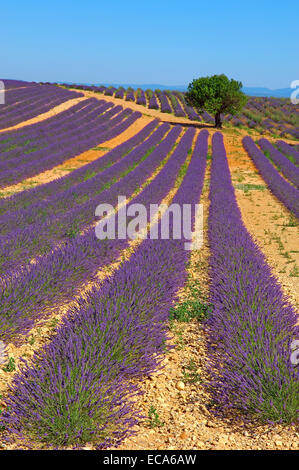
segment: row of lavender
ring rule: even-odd
[[[7,411],[2,416],[2,425],[12,433],[16,432],[27,439],[38,440],[54,446],[75,445],[79,446],[86,442],[94,441],[99,448],[117,444],[130,432],[140,415],[134,411],[133,398],[138,391],[133,382],[156,369],[165,350],[167,335],[167,321],[169,310],[175,301],[178,290],[183,284],[186,278],[185,266],[189,256],[183,247],[184,240],[144,240],[129,260],[124,263],[116,273],[101,286],[96,285],[88,295],[79,299],[78,304],[68,312],[54,339],[40,353],[35,355],[32,366],[25,364],[22,371],[15,377],[7,402]],[[139,195],[139,201],[147,205],[154,200],[158,202],[172,187],[188,154],[195,132],[189,129],[183,137],[172,156],[157,178]],[[205,130],[198,138],[187,173],[173,201],[178,204],[198,202],[202,188],[207,152],[207,134]]]
[[[266,139],[264,138],[258,141],[261,148],[264,152],[277,167],[288,180],[298,189],[299,187],[299,169],[296,164],[291,161],[291,159],[286,156],[282,153]]]
[[[55,194],[68,189],[72,186],[87,180],[119,160],[129,151],[144,140],[155,128],[159,122],[154,120],[146,126],[146,127],[131,138],[116,147],[103,156],[81,167],[62,177],[56,179],[50,182],[15,194],[10,197],[0,199],[0,214],[4,214],[8,211],[19,211],[41,201],[45,201],[50,198]]]
[[[112,104],[93,99],[83,101],[68,110],[61,113],[51,118],[32,125],[23,127],[17,130],[5,132],[0,135],[0,159],[3,171],[23,162],[28,158],[28,154],[34,153],[33,157],[36,156],[35,151],[45,149],[52,144],[54,136],[58,138],[54,142],[58,146],[63,138],[69,136],[75,136],[76,132],[72,125],[78,126],[79,134],[81,125],[87,124],[108,110],[111,110]],[[37,158],[43,158],[45,155],[37,155]],[[122,108],[118,108],[118,111]]]
[[[112,104],[93,99],[84,101],[51,119],[14,131],[10,131],[0,134],[0,167],[1,171],[0,182],[0,187],[11,185],[50,169],[79,154],[122,133],[142,115],[138,112],[133,112],[129,109],[123,110],[121,106],[113,106]]]
[[[37,116],[48,111],[52,108],[68,100],[82,96],[81,94],[52,85],[42,85],[38,84],[17,88],[10,88],[7,80],[4,85],[8,87],[5,92],[5,103],[0,106],[0,129],[5,129]]]
[[[299,139],[299,134],[298,130],[299,124],[299,118],[298,105],[291,104],[290,100],[273,98],[250,98],[243,113],[243,117],[249,121],[249,127],[260,127],[269,131],[274,134],[278,134],[282,136],[289,135],[293,138]]]
[[[249,415],[256,415],[267,421],[291,423],[297,420],[299,389],[298,372],[290,360],[292,341],[298,337],[299,331],[296,314],[292,306],[286,300],[263,255],[244,226],[236,200],[228,166],[222,135],[217,132],[213,137],[213,155],[211,173],[209,229],[209,237],[211,252],[210,266],[211,282],[211,300],[214,310],[207,324],[207,329],[209,336],[209,348],[211,385],[210,390],[218,412],[234,408],[242,411]],[[250,146],[253,144],[245,137],[245,144]]]
[[[169,114],[173,113],[178,117],[189,117],[189,119],[208,122],[213,123],[213,118],[208,113],[204,112],[201,114],[196,113],[194,109],[185,102],[184,94],[180,92],[162,91],[158,89],[154,91],[149,88],[145,91],[139,88],[135,91],[132,87],[126,90],[122,87],[117,89],[114,87],[74,85],[68,85],[64,84],[63,86],[101,93],[107,96],[112,96],[146,106],[150,109],[155,109]]]
[[[299,164],[299,145],[292,146],[283,141],[280,140],[276,142],[276,145],[280,151],[281,151],[287,156],[291,159],[292,162],[298,166]]]
[[[294,185],[288,182],[279,172],[263,152],[257,146],[254,142],[251,137],[247,136],[243,138],[243,146],[253,161],[258,170],[272,192],[296,217],[299,217],[299,191],[295,186],[298,181],[298,170],[296,166],[291,163],[288,159],[281,154],[277,155],[277,150],[269,144],[267,144],[263,141],[260,143],[263,148],[271,149],[269,154],[277,162],[282,165],[281,169],[294,183]],[[294,172],[292,175],[292,169]]]
[[[156,146],[163,138],[170,127],[166,124],[161,126],[148,138],[140,145],[122,157],[114,152],[115,158],[119,161],[107,160],[110,156],[106,154],[106,159],[109,163],[104,166],[101,157],[97,163],[97,172],[93,171],[87,179],[80,183],[74,184],[69,188],[57,192],[57,183],[53,185],[56,190],[45,200],[39,201],[23,209],[11,211],[0,216],[1,225],[0,246],[0,273],[4,274],[27,264],[32,258],[40,253],[46,254],[59,243],[66,241],[88,227],[94,220],[94,211],[99,203],[114,203],[117,198],[117,190],[121,190],[125,176],[129,175],[131,186],[134,181],[133,170],[148,157]],[[120,179],[120,185],[114,185]],[[18,220],[18,229],[14,224]]]
[[[0,331],[4,340],[24,331],[31,327],[36,318],[47,314],[47,308],[55,302],[71,298],[82,282],[92,278],[100,267],[112,261],[117,255],[124,244],[124,240],[98,240],[95,235],[94,227],[90,226],[84,233],[74,232],[72,237],[65,237],[61,229],[60,234],[60,240],[65,240],[56,247],[51,245],[51,240],[48,235],[54,236],[51,231],[52,226],[46,223],[40,226],[45,237],[35,234],[35,239],[39,239],[41,244],[36,251],[44,250],[45,254],[36,258],[34,264],[29,262],[21,269],[13,269],[17,266],[14,260],[20,258],[8,241],[12,268],[2,277],[0,289],[1,306],[0,315]],[[74,217],[81,221],[92,222],[94,218],[95,209],[99,203],[109,203],[116,207],[118,195],[125,195],[130,198],[161,164],[173,147],[181,131],[181,127],[175,127],[169,133],[148,156],[148,141],[142,142],[132,153],[135,157],[139,154],[140,163],[130,171],[121,179],[102,191],[84,204],[76,206],[65,214],[61,214],[62,220],[72,226]],[[147,191],[154,201],[164,189],[163,180],[160,179],[153,195],[151,191],[153,184],[149,185]],[[30,259],[34,252],[34,244],[27,240],[30,252],[26,254],[27,247],[21,249],[23,255]],[[175,165],[176,154],[175,153],[165,171],[169,165]],[[32,231],[30,227],[25,232],[29,238]],[[164,134],[170,128],[166,123],[163,129]],[[56,225],[59,229],[59,223],[55,220],[54,233]],[[1,252],[5,254],[5,243]],[[64,226],[65,230],[70,227]],[[148,158],[141,158],[143,155]]]
[[[9,160],[34,151],[38,148],[44,148],[48,141],[49,137],[56,135],[58,142],[63,133],[70,133],[75,134],[72,124],[79,126],[83,124],[82,117],[88,120],[94,116],[90,113],[97,110],[101,106],[102,113],[112,107],[112,103],[107,103],[102,100],[97,102],[95,99],[81,100],[81,102],[67,110],[39,123],[25,126],[23,126],[16,131],[8,131],[0,134],[0,157],[1,161]]]
[[[3,82],[5,90],[15,89],[20,88],[25,88],[30,86],[34,86],[38,85],[38,82],[30,82],[21,80],[7,79],[2,79],[1,81]]]
[[[285,136],[290,135],[292,138],[299,139],[298,127],[299,125],[299,118],[298,107],[290,103],[285,99],[271,98],[258,98],[250,97],[246,106],[241,114],[237,116],[227,115],[223,117],[224,121],[229,122],[236,126],[244,126],[257,129],[259,132],[268,131],[276,135]],[[74,85],[64,85],[64,86],[103,93],[108,96],[113,96],[131,101],[147,106],[151,109],[156,109],[166,113],[173,113],[179,117],[187,117],[192,120],[213,123],[214,120],[210,114],[205,111],[199,113],[192,107],[187,104],[185,100],[185,96],[184,92],[165,90],[167,91],[155,90],[155,91],[148,89],[145,92],[139,88],[136,92],[132,87],[126,90],[122,87],[116,89],[115,87]]]

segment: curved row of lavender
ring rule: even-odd
[[[134,90],[129,88],[126,92],[125,99],[127,101],[135,102],[135,97]]]
[[[110,103],[92,98],[93,99],[84,100],[68,109],[50,118],[37,123],[22,127],[16,130],[11,130],[0,134],[0,161],[5,161],[9,165],[12,159],[19,158],[25,158],[26,155],[34,152],[33,159],[36,154],[40,158],[44,154],[38,154],[37,151],[43,150],[48,146],[60,144],[62,140],[68,137],[72,138],[77,135],[74,126],[77,128],[79,133],[88,130],[88,126],[92,126],[97,123],[99,118],[103,119],[104,112],[106,117],[111,118],[124,109],[120,106],[114,106]],[[16,159],[15,163],[21,160]]]
[[[60,128],[56,124],[57,136],[57,140],[54,140],[55,132],[47,132],[41,140],[36,136],[31,137],[31,142],[34,141],[35,145],[27,150],[23,148],[24,140],[19,142],[19,146],[12,141],[11,146],[13,150],[5,153],[4,157],[0,163],[2,171],[9,170],[14,164],[20,166],[28,161],[39,160],[47,155],[48,147],[53,153],[62,147],[63,142],[72,139],[76,143],[79,137],[84,138],[88,130],[93,132],[97,126],[103,125],[107,121],[117,124],[126,116],[131,113],[124,112],[121,107],[111,107],[110,104],[103,104],[101,105],[96,105],[94,111],[88,115],[85,111],[80,113],[80,123],[75,117],[74,121],[78,126],[78,135],[71,126],[73,121],[69,121]]]
[[[47,138],[47,135],[53,135],[57,132],[60,133],[64,130],[67,132],[73,132],[69,118],[72,117],[76,124],[81,125],[84,121],[84,117],[89,120],[94,119],[96,110],[102,109],[101,113],[112,108],[113,104],[104,100],[97,100],[94,98],[83,100],[70,108],[47,119],[34,124],[22,126],[21,128],[5,131],[0,134],[0,147],[1,151],[12,152],[13,155],[14,148],[10,149],[11,145],[7,145],[14,139],[16,139],[16,144],[21,145],[26,145],[31,142],[32,147],[35,144],[28,139],[30,136],[35,139]],[[122,107],[117,108],[122,110]]]
[[[21,80],[7,79],[1,79],[1,81],[3,81],[5,88],[5,90],[11,90],[17,88],[23,88],[33,86],[35,86],[39,83],[35,82],[29,82]]]
[[[148,100],[149,105],[149,109],[153,109],[160,110],[160,107],[162,112],[173,113],[178,117],[185,117],[186,115],[182,107],[180,102],[174,92],[157,90],[154,91],[149,89],[144,92],[143,90],[137,88],[136,95],[136,103],[146,106],[146,95]],[[108,89],[111,97],[115,91],[115,97],[122,97],[126,91],[121,87],[117,91],[112,87],[107,88],[103,87],[96,87],[80,86],[79,84],[76,88],[98,92],[104,92],[105,95]],[[187,113],[190,119],[197,120],[201,120],[198,114],[194,111],[192,107],[188,107],[184,102],[184,107],[187,108]],[[129,101],[135,101],[135,96],[133,90],[130,90],[129,94],[130,98]],[[172,104],[172,109],[167,99],[167,95],[170,100]],[[182,97],[183,97],[183,93],[179,93]],[[158,101],[162,104],[159,106]]]
[[[38,95],[34,100],[34,98],[21,100],[19,101],[17,97],[14,97],[13,104],[6,110],[2,110],[3,112],[1,121],[1,128],[5,129],[15,125],[21,122],[19,116],[22,115],[22,122],[26,121],[27,119],[31,117],[32,110],[34,110],[37,117],[40,113],[40,106],[43,101]],[[56,98],[52,99],[46,102],[49,106],[49,109],[56,106],[56,105],[61,103]],[[6,93],[5,97],[6,101],[11,94],[12,93]]]
[[[1,279],[0,288],[0,337],[5,340],[13,338],[15,334],[24,332],[31,327],[36,318],[40,318],[47,315],[49,306],[58,301],[66,300],[73,297],[75,290],[85,281],[92,278],[99,269],[113,260],[125,244],[125,240],[97,240],[94,227],[90,227],[83,235],[77,234],[74,238],[69,240],[49,253],[36,259],[34,264],[29,263],[21,270],[6,273]],[[116,207],[118,195],[132,196],[162,163],[173,147],[182,130],[178,125],[172,129],[166,137],[153,151],[148,158],[143,161],[132,171],[112,186],[104,191],[97,197],[87,203],[89,217],[94,217],[95,209],[99,203],[109,203]],[[159,195],[164,193],[165,180],[171,181],[170,174],[177,165],[179,160],[177,153],[173,153],[172,157],[151,184],[147,186],[143,192],[143,196],[148,195],[149,203],[159,200]],[[70,226],[73,222],[75,209],[67,214]],[[146,150],[146,145],[140,144],[143,154]],[[80,218],[80,209],[77,213],[77,217]]]
[[[35,355],[32,365],[24,364],[23,369],[15,378],[6,401],[7,407],[0,422],[12,433],[16,432],[26,439],[39,440],[51,446],[78,446],[93,441],[98,448],[117,445],[132,432],[132,427],[140,417],[134,410],[133,398],[139,392],[132,382],[152,373],[158,367],[165,348],[167,336],[167,323],[170,307],[174,304],[178,290],[186,280],[186,264],[190,254],[183,247],[183,240],[144,240],[136,251],[103,286],[95,286],[87,296],[79,300],[77,306],[70,310],[54,338],[40,353]],[[205,171],[207,148],[207,134],[200,134],[187,172],[173,202],[181,205],[187,202],[194,204],[199,202]],[[168,187],[168,173],[164,172],[163,179]]]
[[[8,116],[14,109],[14,107],[21,105],[19,104],[24,104],[24,107],[32,102],[41,98],[41,91],[42,89],[39,85],[34,87],[28,87],[20,89],[10,89],[5,96],[5,103],[2,104],[1,113],[1,120],[4,116]]]
[[[94,176],[61,192],[55,194],[46,200],[32,205],[27,209],[11,213],[1,217],[4,235],[0,236],[0,272],[6,274],[27,264],[33,258],[41,253],[46,254],[58,244],[75,236],[94,222],[94,211],[99,203],[110,203],[115,204],[120,190],[120,186],[124,184],[124,176],[132,177],[131,185],[135,179],[131,172],[150,155],[169,129],[169,125],[165,124],[157,128],[154,133],[139,146],[130,152],[116,163]],[[18,220],[19,228],[15,227],[15,220]],[[120,185],[114,185],[120,179]]]
[[[148,99],[148,105],[149,109],[154,109],[158,110],[160,109],[157,98],[153,91],[151,90],[146,90],[146,95]]]
[[[209,228],[209,237],[211,253],[210,263],[211,295],[210,301],[213,305],[213,313],[208,321],[210,369],[211,378],[210,389],[213,399],[222,410],[234,408],[268,421],[292,423],[296,421],[299,404],[298,372],[290,359],[292,341],[299,333],[295,311],[285,298],[263,255],[244,226],[234,192],[223,142],[223,137],[219,132],[213,135],[213,154],[211,172]]]
[[[75,123],[80,123],[80,119],[83,115],[88,116],[91,110],[95,109],[95,98],[84,100],[62,112],[47,119],[34,124],[23,126],[17,129],[8,131],[1,132],[0,137],[0,155],[1,161],[18,156],[23,151],[31,151],[36,148],[35,144],[35,140],[38,139],[43,143],[50,136],[57,132],[58,136],[64,128],[70,132],[71,128],[68,120],[71,116]],[[104,100],[99,100],[99,106],[103,106],[105,104]],[[112,104],[106,108],[112,107]]]
[[[180,92],[173,92],[173,93],[177,98],[179,103],[181,103],[183,107],[185,112],[190,120],[201,121],[201,119],[198,113],[195,112],[194,108],[188,105],[187,104],[184,97],[184,94]]]
[[[285,155],[293,158],[294,159],[293,163],[295,163],[297,165],[299,165],[299,146],[292,146],[283,141],[279,140],[280,141],[276,141],[276,145]]]
[[[299,168],[295,165],[266,139],[262,138],[257,142],[267,156],[271,159],[278,168],[289,181],[295,185],[298,190],[299,186]]]
[[[243,138],[243,146],[259,171],[262,177],[265,181],[274,195],[292,212],[294,213],[296,217],[299,217],[299,191],[282,177],[264,154],[255,144],[251,137],[247,136]]]
[[[75,92],[58,87],[54,85],[36,85],[18,89],[12,89],[5,94],[5,104],[0,106],[0,128],[3,129],[13,126],[21,122],[35,117],[68,100],[83,96],[82,93]]]
[[[82,124],[75,136],[72,130],[70,136],[56,143],[54,133],[52,137],[53,145],[50,152],[48,147],[26,154],[23,158],[18,157],[18,162],[20,162],[17,167],[9,168],[12,164],[10,160],[2,163],[2,171],[0,177],[0,187],[11,185],[50,169],[79,154],[91,148],[115,137],[123,132],[141,117],[141,113],[132,111],[128,109],[121,111],[121,107],[113,107],[111,110],[95,118],[94,122],[87,122]]]
[[[36,128],[37,124],[45,125],[50,126],[56,123],[56,120],[59,119],[65,118],[73,113],[73,110],[79,110],[85,108],[83,107],[91,106],[91,104],[96,102],[96,98],[92,97],[93,98],[86,98],[81,100],[76,104],[65,110],[56,115],[56,114],[52,116],[47,118],[47,119],[34,124],[28,124],[24,126],[20,127],[16,130],[6,130],[2,131],[0,135],[2,142],[3,136],[9,136],[10,134],[15,135],[15,134],[20,136],[25,135],[28,131]],[[108,103],[107,101],[103,100],[98,100],[101,104]],[[113,102],[109,104],[113,107]]]
[[[104,94],[107,96],[113,96],[116,90],[116,88],[114,87],[109,87],[105,89]]]
[[[200,115],[201,119],[205,122],[212,124],[214,123],[214,119],[212,117],[207,111],[203,111]],[[222,114],[222,119],[226,119],[225,118]]]
[[[48,136],[54,136],[57,132],[57,138],[63,132],[74,132],[71,126],[70,117],[75,124],[81,125],[84,120],[84,116],[88,119],[91,114],[98,109],[107,110],[113,106],[111,103],[105,103],[103,99],[97,103],[95,99],[91,99],[89,100],[84,100],[76,105],[52,117],[34,124],[18,128],[17,130],[6,131],[0,134],[0,150],[2,159],[13,158],[16,156],[21,155],[22,150],[36,150],[35,142],[36,140],[47,141]]]
[[[9,197],[0,199],[0,209],[1,219],[5,231],[5,217],[2,216],[8,211],[20,211],[33,205],[41,201],[45,201],[50,198],[55,194],[65,190],[73,186],[89,179],[120,160],[127,152],[131,151],[134,147],[142,142],[151,134],[158,124],[158,120],[153,120],[146,126],[132,137],[97,159],[67,174],[48,183],[25,190],[20,193],[17,193]]]
[[[145,92],[141,89],[138,89],[136,93],[136,103],[140,105],[146,106],[147,104]]]
[[[160,91],[161,90],[156,90],[155,93],[160,103],[161,111],[162,112],[171,114],[173,112],[171,107],[167,98],[167,95]]]
[[[114,96],[116,97],[114,98],[124,99],[124,91],[126,90],[122,89],[120,89],[116,91]]]
[[[110,104],[103,102],[101,105],[90,103],[86,106],[81,106],[79,110],[76,105],[66,116],[60,116],[51,124],[45,121],[41,125],[36,124],[26,130],[11,132],[7,135],[0,137],[0,165],[8,169],[14,165],[17,166],[26,161],[29,157],[33,160],[42,158],[48,154],[60,149],[63,141],[67,143],[74,138],[76,142],[76,129],[78,129],[78,134],[83,138],[88,130],[100,122],[104,122],[102,118],[112,118],[121,112],[121,108],[114,107]],[[75,126],[75,130],[72,126]]]
[[[186,104],[184,98],[184,94],[180,92],[176,92],[156,90],[154,91],[149,89],[145,91],[138,89],[136,93],[136,103],[146,106],[146,97],[147,97],[149,109],[153,109],[160,110],[167,113],[173,113],[178,117],[184,117],[188,115],[189,119],[202,121],[201,117],[194,111],[194,109]],[[101,93],[112,96],[115,92],[115,97],[123,97],[126,91],[121,87],[117,90],[113,87],[109,87],[107,88],[103,86],[99,87],[94,86],[72,85],[72,87],[88,91],[88,90]],[[128,101],[135,101],[135,96],[133,90],[128,91],[129,98]],[[214,120],[206,112],[205,117],[211,122]],[[167,95],[172,104],[172,108],[168,101]],[[64,84],[65,87],[70,85]],[[182,107],[183,104],[184,110]]]
[[[26,152],[22,159],[17,159],[17,166],[12,167],[12,161],[4,162],[2,166],[8,168],[2,171],[0,178],[0,187],[4,187],[18,182],[22,180],[50,169],[62,163],[68,159],[76,156],[92,147],[112,138],[123,132],[125,130],[140,117],[140,113],[134,114],[128,113],[126,110],[119,113],[120,109],[112,109],[99,118],[98,122],[93,125],[89,134],[87,131],[82,132],[81,139],[77,135],[76,137],[68,136],[57,143],[53,140],[54,143],[48,148],[37,149],[34,153]],[[66,148],[62,148],[65,143]],[[65,149],[68,153],[64,153]]]
[[[68,138],[76,137],[78,135],[82,137],[86,131],[96,123],[104,122],[105,118],[111,118],[121,111],[122,107],[114,107],[109,103],[101,102],[96,102],[88,103],[87,106],[82,106],[83,102],[76,106],[71,111],[67,116],[58,114],[56,120],[49,124],[46,120],[29,127],[31,128],[14,131],[13,130],[0,136],[0,169],[4,171],[26,162],[26,160],[40,159],[44,157],[49,147],[51,152],[53,152],[60,148],[62,142]],[[78,134],[75,132],[78,128]]]
[[[4,235],[16,229],[16,220],[18,220],[18,225],[23,228],[28,225],[36,223],[43,222],[45,218],[69,209],[76,204],[80,204],[80,199],[86,195],[89,197],[96,195],[100,190],[100,188],[121,175],[128,168],[129,168],[141,158],[138,152],[138,148],[134,149],[135,145],[132,139],[130,145],[126,142],[99,158],[80,168],[59,179],[32,189],[23,194],[16,195],[3,200],[3,204],[0,208],[0,234]],[[146,126],[136,140],[136,144],[141,143],[141,135],[149,148],[157,142],[164,135],[165,131],[163,133],[164,126],[157,127],[158,122]],[[10,209],[9,213],[6,212],[9,207]],[[138,156],[134,158],[137,151]],[[157,126],[156,132],[153,131]]]
[[[186,117],[186,114],[180,102],[175,94],[168,91],[165,91],[165,94],[169,99],[171,103],[175,116],[180,117]]]
[[[286,99],[272,98],[249,97],[248,103],[238,117],[230,115],[223,116],[223,120],[237,126],[244,126],[252,128],[257,128],[259,132],[266,130],[275,135],[285,136],[290,134],[294,139],[299,139],[298,125],[299,119],[298,107],[288,103]],[[177,107],[175,101],[178,97],[184,108],[183,112],[187,114],[189,119],[203,121],[209,123],[214,123],[213,117],[205,111],[198,114],[193,107],[188,106],[185,100],[183,92],[166,90],[167,91],[154,90],[146,90],[150,109],[160,109],[156,96],[161,93],[168,96],[171,100],[171,110],[177,117],[183,117],[181,106]],[[102,93],[106,93],[107,88],[103,86],[99,87],[93,86],[71,85],[66,86],[85,90],[89,90]],[[113,87],[109,87],[111,96],[119,91],[121,87],[117,90]],[[161,107],[162,112],[169,112],[169,106]],[[133,96],[130,91],[131,100],[134,101]]]

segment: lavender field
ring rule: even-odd
[[[233,126],[238,128],[253,129],[260,133],[268,133],[276,137],[287,137],[295,140],[299,140],[299,116],[297,107],[292,105],[288,99],[278,98],[253,97],[249,99],[247,104],[243,111],[237,116],[227,115],[223,116],[225,122],[227,126]],[[64,84],[64,88],[96,92],[108,96],[112,96],[139,104],[149,108],[159,110],[164,113],[174,114],[177,117],[182,117],[203,123],[213,123],[213,117],[205,111],[198,113],[193,107],[188,105],[185,99],[185,93],[177,91],[146,90],[138,89],[137,90],[100,86],[72,85]]]
[[[4,80],[6,101],[0,108],[0,449],[138,449],[142,448],[209,449],[296,448],[299,401],[298,362],[299,249],[298,244],[299,193],[299,109],[286,99],[251,97],[239,115],[224,115],[222,130],[215,129],[212,115],[188,105],[183,92]],[[100,239],[96,236],[96,208],[101,204],[121,212],[117,197],[126,196],[128,217],[124,228],[116,217],[116,229],[134,227],[146,234],[143,238],[125,236]],[[183,220],[163,238],[163,227],[175,218],[175,211],[168,220],[165,206],[173,204],[180,215],[188,204],[191,232],[186,231]],[[162,210],[144,224],[134,219],[138,207],[149,213],[153,203]],[[202,245],[188,250],[186,244],[192,244],[202,229]],[[196,208],[201,203],[203,217],[199,224]],[[222,436],[233,435],[233,441]]]

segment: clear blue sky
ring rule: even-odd
[[[1,43],[0,56],[0,77],[42,81],[66,81],[92,83],[156,83],[168,85],[184,85],[197,76],[224,73],[243,82],[244,86],[264,86],[272,88],[288,87],[291,81],[299,78],[299,0],[254,0],[248,1],[226,0],[152,0],[104,1],[98,0],[48,1],[18,0],[2,2],[0,34]]]

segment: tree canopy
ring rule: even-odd
[[[215,126],[221,128],[222,126],[221,114],[228,114],[235,115],[244,107],[247,102],[247,96],[241,91],[242,87],[242,83],[233,79],[229,79],[226,75],[222,74],[208,77],[203,77],[193,80],[188,86],[188,90],[186,94],[186,99],[187,103],[195,108],[201,113],[204,109],[215,117]]]

